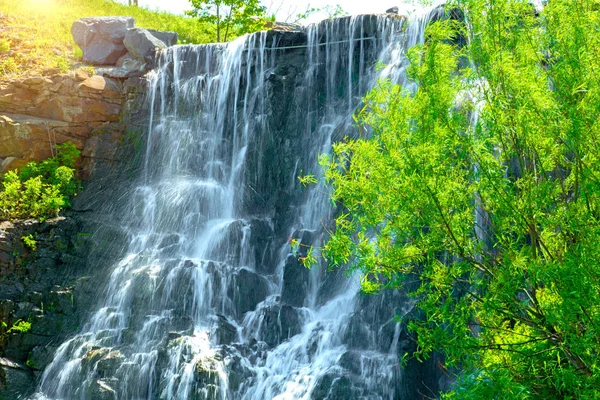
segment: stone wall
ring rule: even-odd
[[[74,73],[14,80],[0,83],[0,172],[18,168],[31,161],[39,161],[54,155],[56,145],[69,141],[82,151],[82,178],[90,177],[96,161],[107,162],[113,161],[116,156],[116,150],[125,132],[124,122],[128,117],[123,110],[130,112],[143,86],[143,79],[138,78],[122,79],[115,79],[97,75],[92,76],[81,70]]]

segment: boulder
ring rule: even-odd
[[[305,316],[297,309],[285,304],[276,304],[260,309],[260,317],[263,322],[259,325],[258,334],[258,338],[273,347],[279,344],[293,336],[301,332]]]
[[[122,56],[127,52],[123,43],[125,37],[129,28],[133,28],[135,21],[132,17],[94,17],[90,18],[83,18],[76,21],[72,24],[71,32],[75,41],[83,51],[83,60],[85,63],[101,65],[114,65],[118,60]]]
[[[95,68],[96,74],[114,78],[125,78],[141,76],[145,73],[147,65],[145,61],[134,58],[128,53],[127,53],[119,59],[114,67],[110,66],[99,67]]]
[[[250,270],[242,268],[233,276],[229,283],[227,295],[232,300],[236,315],[241,317],[245,313],[255,309],[258,303],[264,300],[268,294],[268,282],[264,278]]]
[[[105,377],[110,376],[115,373],[115,372],[124,360],[124,358],[121,354],[119,350],[113,350],[101,358],[95,365],[96,371],[101,377]]]
[[[216,319],[211,336],[215,339],[218,344],[230,344],[237,340],[237,330],[235,326],[229,322],[225,316],[221,315],[216,315],[215,317]]]
[[[135,20],[133,17],[111,16],[105,17],[93,17],[83,18],[76,21],[72,24],[71,32],[75,41],[78,45],[90,43],[96,38],[100,38],[115,43],[122,43],[128,29],[135,27]]]
[[[319,377],[319,378],[311,394],[311,399],[318,400],[347,400],[364,398],[360,389],[356,388],[349,377],[343,374],[337,374],[334,372],[329,372]]]
[[[105,379],[91,380],[88,385],[86,399],[93,400],[113,400],[117,398],[117,392],[114,388],[118,382],[114,379],[105,380]]]
[[[74,312],[73,295],[70,290],[59,290],[55,291],[51,291],[48,296],[48,302],[47,300],[48,307],[52,306],[56,311],[56,312],[68,315],[72,315]]]
[[[53,355],[57,348],[58,347],[46,346],[36,346],[28,353],[27,363],[30,368],[39,371],[43,371],[45,368],[52,360]]]
[[[129,52],[131,56],[141,61],[150,61],[158,50],[165,49],[167,45],[156,37],[148,30],[140,28],[133,28],[128,30],[123,42],[125,47]]]
[[[33,375],[27,367],[21,364],[19,364],[5,358],[0,358],[0,397],[3,399],[17,399],[32,393],[35,387],[35,384]]]
[[[190,398],[207,399],[216,399],[221,398],[220,393],[220,383],[219,369],[221,369],[221,363],[218,355],[202,355],[196,362],[194,370],[194,395],[190,396]]]
[[[149,32],[155,37],[161,41],[168,47],[176,45],[178,41],[178,34],[175,32],[152,30],[154,29],[148,29]]]
[[[83,50],[83,62],[88,64],[99,65],[112,65],[116,63],[119,58],[127,52],[126,47],[122,44],[118,44],[102,41],[103,42],[97,41],[87,45]]]
[[[285,32],[301,32],[305,29],[304,28],[301,24],[294,23],[282,22],[276,21],[278,22],[267,22],[266,24],[266,28],[274,31]]]

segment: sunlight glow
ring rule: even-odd
[[[38,10],[50,10],[56,7],[57,6],[56,1],[57,0],[25,0],[25,3],[29,6]]]

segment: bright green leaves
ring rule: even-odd
[[[413,94],[385,80],[366,96],[364,109],[357,114],[357,122],[370,137],[345,140],[334,145],[333,154],[321,160],[334,202],[345,210],[336,220],[336,229],[323,251],[331,266],[348,264],[361,273],[363,290],[370,293],[419,279],[419,286],[411,293],[424,318],[408,322],[418,338],[418,357],[425,357],[432,349],[444,352],[448,364],[462,367],[458,388],[446,397],[463,399],[510,398],[598,398],[596,388],[600,386],[600,159],[598,116],[600,112],[600,66],[599,3],[594,0],[552,0],[539,15],[526,0],[457,0],[451,5],[461,7],[467,16],[469,41],[465,48],[454,47],[452,39],[466,32],[454,22],[438,22],[429,26],[426,43],[411,50],[409,75],[419,86]]]
[[[197,17],[200,22],[212,24],[216,26],[216,42],[225,42],[230,39],[243,34],[254,32],[264,29],[266,22],[266,8],[261,4],[259,0],[190,0],[193,9],[186,13],[191,16]]]
[[[0,193],[0,219],[24,219],[31,218],[43,220],[56,216],[61,209],[69,205],[69,197],[75,194],[78,186],[74,176],[74,163],[79,156],[79,152],[72,143],[67,143],[57,146],[57,156],[39,163],[31,162],[18,173],[14,171],[7,172],[4,176]]]
[[[30,234],[25,236],[21,237],[21,239],[26,247],[30,250],[34,252],[37,250],[37,242],[33,234]]]
[[[301,170],[299,177],[298,175],[298,180],[300,184],[304,187],[306,187],[311,184],[315,184],[319,182],[318,181],[315,176],[316,175],[311,174],[303,175]]]

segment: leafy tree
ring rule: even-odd
[[[322,13],[328,18],[334,18],[341,17],[349,15],[339,4],[334,5],[327,5],[321,8],[317,7],[313,7],[309,4],[308,4],[305,11],[300,13],[295,14],[294,23],[298,23],[307,19],[311,16],[318,13]]]
[[[262,6],[260,0],[190,0],[194,10],[185,12],[191,16],[196,17],[202,22],[210,23],[216,25],[216,38],[217,42],[226,41],[229,37],[257,31],[265,28],[266,18],[266,7]],[[225,30],[222,36],[222,30]]]
[[[410,291],[424,318],[407,322],[417,337],[419,359],[438,349],[446,356],[447,364],[461,368],[458,385],[447,397],[454,399],[600,398],[600,196],[600,36],[597,32],[600,21],[600,3],[596,0],[552,0],[538,14],[527,0],[456,0],[449,6],[463,9],[467,24],[440,20],[429,27],[425,44],[410,50],[410,76],[419,86],[413,93],[384,80],[366,97],[365,106],[356,118],[368,137],[348,138],[334,146],[333,155],[321,157],[327,179],[342,210],[335,222],[336,229],[322,251],[332,267],[348,263],[361,273],[364,292],[374,293],[387,288],[408,288],[416,279],[419,288]],[[464,48],[454,44],[462,34],[470,38]]]

